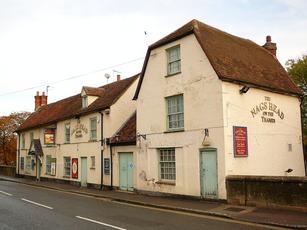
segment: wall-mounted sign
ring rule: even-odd
[[[78,177],[78,158],[72,158],[72,178],[77,179]]]
[[[233,133],[234,151],[234,156],[237,157],[247,157],[248,155],[248,144],[247,127],[242,127],[234,126],[233,129]]]
[[[56,129],[52,128],[47,128],[45,129],[44,130],[44,144],[47,145],[51,145],[55,144],[55,135]]]
[[[71,135],[75,135],[76,138],[78,138],[82,137],[82,132],[87,133],[88,131],[88,130],[85,126],[85,125],[80,123],[80,119],[78,119],[77,122],[76,126],[72,129],[72,131]]]
[[[278,106],[271,102],[271,98],[269,97],[264,97],[264,101],[260,103],[253,108],[250,111],[254,119],[258,114],[259,114],[261,118],[261,121],[267,123],[274,123],[276,122],[276,118],[278,117],[282,120],[283,120],[285,116],[283,112]]]
[[[110,163],[110,158],[104,158],[104,174],[106,175],[110,175],[110,166],[111,168]]]

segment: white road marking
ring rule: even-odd
[[[29,203],[39,206],[49,209],[53,209],[53,208],[39,203],[29,200],[22,198],[20,199],[22,200]]]
[[[116,226],[101,222],[87,218],[79,216],[76,216],[76,218],[77,218],[91,222],[105,226],[116,229],[121,230],[126,230],[126,229]]]
[[[0,193],[10,196],[12,196],[12,194],[2,191],[0,191]]]

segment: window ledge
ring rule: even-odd
[[[95,169],[95,167],[90,167],[90,169]]]
[[[170,77],[176,75],[181,74],[181,70],[180,72],[173,73],[171,74],[167,74],[165,77],[165,78]]]
[[[52,148],[56,147],[56,144],[52,144],[54,145],[45,145],[42,147],[47,148]]]
[[[180,132],[184,132],[185,131],[183,127],[182,129],[178,129],[170,130],[165,131],[164,133],[169,133]]]
[[[97,142],[97,139],[90,139],[89,142]]]
[[[63,178],[70,179],[70,176],[63,176]]]
[[[157,181],[156,184],[160,184],[171,185],[176,185],[176,182],[174,181],[163,181],[159,180],[161,181]]]

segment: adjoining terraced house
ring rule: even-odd
[[[111,169],[113,162],[116,168],[117,163],[112,161],[110,143],[110,138],[120,130],[129,118],[134,116],[136,108],[136,102],[132,100],[137,84],[138,75],[132,77],[117,81],[97,88],[89,87],[83,87],[80,94],[53,103],[47,104],[47,95],[35,95],[35,110],[25,122],[17,130],[19,138],[18,143],[17,174],[34,177],[38,179],[53,180],[63,180],[67,182],[84,186],[100,187],[112,185],[112,173]],[[129,149],[129,154],[133,154],[134,149]],[[117,144],[117,140],[113,140],[113,145]],[[102,170],[102,166],[105,166],[105,170]],[[125,143],[129,145],[132,141]],[[126,147],[124,142],[122,148]]]
[[[138,189],[147,192],[167,193],[217,199],[226,199],[225,177],[228,175],[305,176],[304,167],[301,130],[300,103],[302,92],[291,80],[276,58],[276,46],[268,35],[265,46],[260,46],[249,40],[232,35],[202,23],[196,20],[192,21],[153,44],[149,46],[134,99],[137,100],[137,126],[139,151],[137,159]]]

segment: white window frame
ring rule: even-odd
[[[95,169],[96,164],[95,159],[96,161],[95,156],[91,156],[90,159],[91,157],[91,167],[89,168],[94,169]]]
[[[83,96],[82,97],[82,108],[84,108],[88,107],[88,97],[89,96],[85,95]]]
[[[166,50],[167,54],[167,75],[171,75],[176,74],[181,72],[181,58],[180,45],[179,45],[172,47]]]
[[[64,156],[63,159],[63,177],[70,178],[71,176],[71,157],[69,156]],[[66,172],[70,171],[69,172],[69,173]]]
[[[173,184],[176,180],[176,152],[175,148],[160,148],[162,149],[158,149],[159,153],[159,180],[164,181],[173,182]],[[163,153],[163,157],[162,155]]]
[[[183,130],[184,128],[184,101],[183,94],[181,94],[172,96],[166,98],[166,102],[167,118],[167,130],[170,131]],[[181,109],[178,101],[180,99],[181,101]],[[173,105],[169,104],[172,103],[173,103]],[[171,110],[175,110],[176,111],[171,111]],[[173,108],[171,107],[175,107],[175,109]]]
[[[70,143],[70,123],[66,123],[64,126],[64,139],[65,143]]]
[[[23,132],[20,137],[21,137],[21,149],[25,149],[25,135]]]
[[[25,171],[27,174],[31,174],[31,159],[32,161],[31,156],[26,156],[26,164]]]
[[[90,140],[97,140],[97,117],[92,117],[94,118],[90,118]],[[92,127],[92,124],[95,124],[95,127]],[[95,135],[92,134],[96,133],[95,134]]]
[[[46,175],[51,175],[51,170],[52,156],[50,155],[46,155]]]

